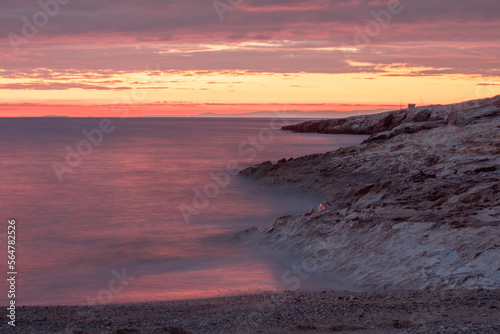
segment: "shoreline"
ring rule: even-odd
[[[500,331],[499,230],[498,207],[500,200],[498,189],[500,177],[499,160],[500,96],[496,98],[445,106],[419,108],[410,123],[387,124],[388,115],[375,115],[377,125],[382,118],[386,131],[375,133],[361,145],[343,148],[336,151],[291,159],[282,159],[276,165],[268,162],[243,170],[241,174],[273,186],[304,190],[326,196],[326,200],[304,215],[279,217],[268,229],[251,229],[237,234],[237,238],[257,246],[278,250],[304,260],[317,258],[315,273],[338,274],[364,292],[328,290],[320,291],[295,290],[199,299],[87,306],[22,306],[17,308],[15,333],[181,333],[324,333],[339,332],[362,333],[496,333]],[[370,116],[355,116],[352,125],[373,124]],[[419,114],[419,110],[425,111],[424,126],[412,124]],[[6,324],[2,324],[1,330],[11,329]]]
[[[256,246],[277,250],[306,262],[313,261],[315,273],[332,274],[353,284],[354,288],[364,291],[396,289],[459,289],[500,288],[500,126],[500,95],[494,98],[471,101],[444,106],[430,106],[366,116],[356,116],[340,120],[311,121],[283,128],[301,132],[344,133],[373,133],[363,144],[330,152],[291,159],[282,159],[276,165],[268,162],[243,170],[239,174],[269,185],[303,190],[324,195],[327,199],[303,215],[278,217],[268,229],[250,229],[239,234],[240,238]]]
[[[301,290],[190,300],[90,306],[24,306],[18,308],[17,327],[9,332],[22,333],[114,333],[175,333],[179,334],[212,333],[326,333],[339,332],[360,333],[427,333],[431,332],[462,333],[497,333],[500,329],[500,323],[498,319],[500,304],[500,290],[480,290],[420,291],[408,290],[398,291],[364,292],[336,291],[327,290],[314,292]],[[8,331],[4,323],[0,330]]]

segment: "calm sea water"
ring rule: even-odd
[[[204,297],[272,289],[286,288],[281,280],[284,263],[271,254],[265,254],[239,244],[231,239],[234,233],[253,226],[262,227],[270,225],[277,216],[306,212],[321,200],[305,194],[284,193],[228,173],[228,164],[244,167],[266,161],[334,150],[341,146],[358,144],[366,137],[360,136],[297,134],[269,129],[282,125],[281,120],[272,125],[270,119],[218,119],[168,118],[112,119],[102,127],[108,132],[101,137],[94,131],[93,141],[98,145],[86,146],[83,130],[91,131],[99,127],[100,119],[44,118],[25,118],[21,119],[0,119],[0,200],[2,249],[6,249],[8,218],[15,218],[17,223],[17,305],[113,303]],[[6,285],[2,283],[1,304],[7,304]],[[80,158],[73,156],[66,162],[68,149],[81,152]],[[6,254],[3,272],[7,272]],[[179,206],[185,209],[184,217]]]

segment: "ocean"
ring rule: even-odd
[[[281,279],[285,264],[278,256],[251,248],[233,240],[233,234],[248,228],[268,226],[279,216],[305,213],[323,200],[310,194],[281,191],[238,176],[236,170],[269,160],[275,162],[280,159],[331,151],[343,146],[359,144],[367,136],[304,134],[279,131],[280,125],[297,123],[303,120],[223,118],[132,118],[128,119],[64,118],[0,118],[0,210],[3,222],[0,232],[2,245],[6,245],[8,219],[16,219],[16,305],[49,305],[117,303],[185,299],[246,293],[287,288]],[[7,305],[7,285],[3,282],[0,303]],[[321,287],[324,282],[311,280],[311,285]],[[7,253],[3,265],[7,273]]]

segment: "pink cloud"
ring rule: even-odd
[[[448,68],[444,73],[482,74],[500,66],[498,26],[500,26],[500,7],[497,0],[470,1],[466,0],[417,1],[401,0],[402,12],[392,16],[390,24],[380,26],[380,32],[364,44],[355,43],[358,30],[363,31],[368,23],[376,21],[373,12],[379,13],[387,9],[388,1],[351,1],[246,0],[225,15],[225,21],[221,22],[210,1],[188,0],[177,2],[146,0],[141,2],[102,0],[72,1],[63,6],[27,43],[19,45],[19,53],[15,53],[7,36],[10,32],[22,36],[23,16],[30,22],[41,9],[37,1],[19,0],[3,4],[0,49],[2,77],[9,78],[13,71],[28,73],[32,69],[46,68],[48,72],[30,73],[37,78],[53,79],[49,70],[64,71],[109,71],[113,73],[144,70],[148,66],[161,65],[162,70],[206,70],[210,71],[237,70],[284,73],[289,72],[355,73],[360,71],[379,72],[376,68],[380,64],[403,63],[416,67]],[[235,44],[233,49],[192,51],[193,46],[212,45],[226,46]],[[355,61],[376,64],[371,68],[357,68],[346,64],[346,55]],[[244,42],[266,42],[271,44],[263,46],[243,47]],[[348,53],[337,48],[342,44],[356,48],[356,52]],[[163,53],[178,48],[179,52]],[[438,73],[432,69],[425,74]]]

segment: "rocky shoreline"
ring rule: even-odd
[[[492,98],[444,106],[431,106],[337,120],[312,121],[282,128],[286,130],[308,132],[371,134],[370,138],[360,145],[294,159],[282,159],[276,165],[268,162],[241,171],[241,175],[257,179],[266,184],[309,191],[324,195],[325,201],[304,215],[280,217],[267,229],[254,229],[241,233],[240,237],[256,245],[270,248],[302,260],[316,259],[316,272],[341,277],[360,290],[485,288],[500,289],[500,96]]]
[[[154,333],[186,334],[195,333],[447,333],[499,333],[500,327],[500,96],[493,98],[446,106],[434,106],[369,116],[354,117],[342,122],[342,129],[330,121],[316,121],[285,128],[294,131],[323,131],[327,133],[359,133],[372,135],[363,144],[326,153],[281,160],[276,164],[268,162],[243,170],[241,174],[269,185],[304,190],[323,195],[327,199],[304,215],[280,217],[268,228],[247,230],[238,234],[238,238],[258,247],[267,247],[292,257],[310,274],[318,274],[349,282],[351,291],[306,291],[298,289],[257,294],[195,300],[115,305],[77,306],[23,306],[17,308],[17,326],[13,329],[4,322],[0,325],[0,331],[18,333],[106,333],[111,334]],[[386,124],[381,128],[372,124]]]
[[[423,107],[404,112],[398,111],[370,116],[353,117],[342,123],[342,129],[330,121],[315,121],[285,129],[296,131],[323,131],[327,133],[359,133],[372,135],[364,144],[331,152],[292,159],[282,159],[276,164],[269,162],[243,170],[241,174],[267,184],[322,194],[326,200],[304,215],[280,217],[267,229],[252,229],[239,233],[236,237],[259,247],[267,247],[299,260],[309,273],[332,275],[345,281],[361,292],[345,291],[284,291],[197,300],[86,306],[23,306],[17,308],[16,327],[12,329],[5,321],[0,326],[0,332],[27,333],[99,333],[116,334],[149,333],[189,334],[200,333],[329,333],[338,332],[361,333],[500,333],[500,96],[493,98],[446,106]],[[386,124],[381,128],[372,124]]]
[[[371,115],[353,116],[339,119],[317,120],[310,121],[293,125],[283,126],[282,130],[311,133],[340,134],[354,134],[377,135],[368,140],[383,139],[387,139],[403,133],[415,133],[421,131],[448,125],[463,126],[475,123],[481,119],[486,119],[500,116],[500,112],[498,109],[499,96],[491,98],[479,100],[475,100],[449,105],[435,105],[391,111]]]

